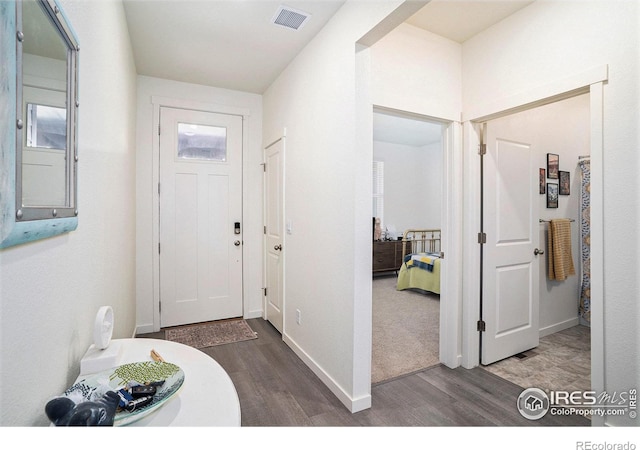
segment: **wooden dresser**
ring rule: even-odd
[[[397,272],[400,268],[402,264],[402,242],[400,239],[395,241],[373,241],[373,260],[372,269],[373,273],[386,272],[392,271]],[[407,252],[410,252],[410,242],[408,242]]]

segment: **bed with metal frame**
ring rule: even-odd
[[[441,229],[409,229],[404,232],[402,242],[403,262],[398,273],[397,290],[415,290],[423,292],[431,292],[440,295],[441,253]]]

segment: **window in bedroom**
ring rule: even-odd
[[[379,218],[382,227],[384,222],[384,161],[373,161],[373,203],[372,201],[373,208],[372,213],[373,217]]]

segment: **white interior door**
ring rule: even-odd
[[[241,316],[243,312],[242,281],[242,117],[230,115],[163,107],[160,112],[160,282],[161,326],[165,327]]]
[[[284,263],[283,249],[284,233],[284,161],[285,139],[284,137],[265,149],[265,205],[266,287],[266,318],[278,331],[283,332],[283,287],[284,273],[283,269]]]
[[[514,131],[509,117],[487,122],[486,138],[487,150],[483,163],[483,228],[486,235],[486,244],[483,248],[483,272],[482,317],[486,328],[481,338],[481,363],[485,365],[535,347],[539,344],[539,257],[533,251],[539,247],[538,170],[534,138],[522,130]]]

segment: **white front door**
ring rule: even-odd
[[[284,163],[285,139],[284,137],[265,149],[265,216],[266,276],[266,318],[279,332],[283,334],[283,271],[284,259],[283,255],[284,213]]]
[[[160,282],[161,327],[164,327],[243,316],[242,284],[242,116],[231,115],[162,107],[160,111]]]
[[[539,342],[539,257],[534,252],[539,242],[538,181],[539,175],[534,137],[522,130],[513,131],[509,117],[488,121],[486,137],[487,152],[483,159],[483,229],[486,234],[486,243],[483,247],[482,319],[485,324],[485,331],[481,336],[481,363],[485,365],[538,346]]]
[[[42,88],[25,85],[23,89],[23,122],[27,125],[23,128],[22,169],[22,205],[31,206],[51,205],[62,206],[68,205],[67,178],[67,160],[65,150],[67,146],[66,133],[66,97],[65,92],[51,87]]]

